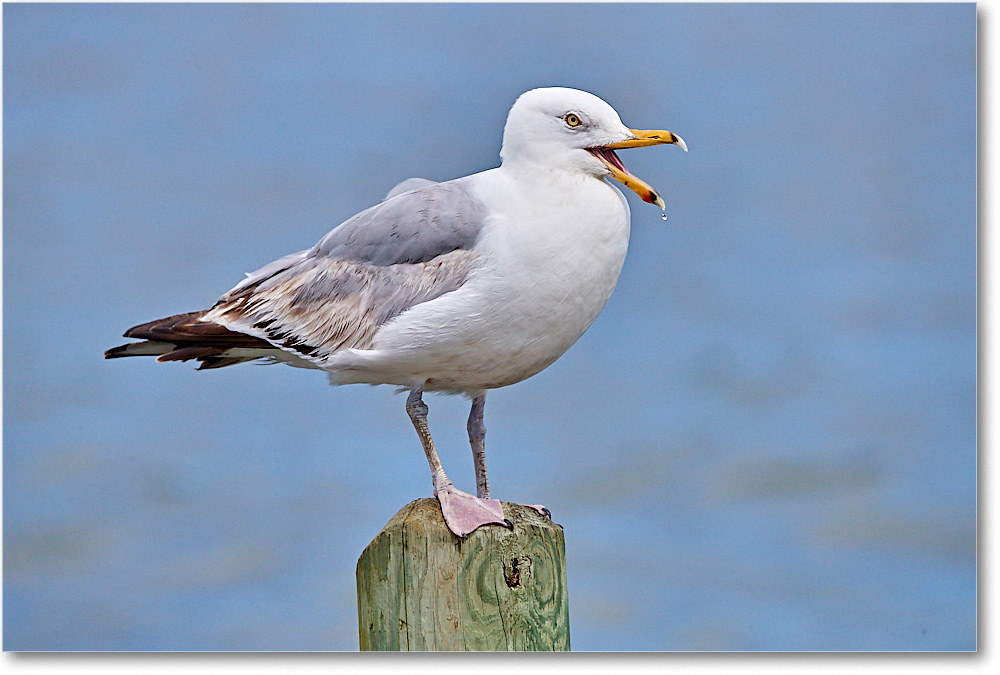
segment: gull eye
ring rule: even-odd
[[[569,127],[576,127],[581,126],[582,122],[578,115],[572,113],[568,113],[563,118],[566,123]]]

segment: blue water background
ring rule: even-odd
[[[371,538],[405,502],[430,494],[430,475],[400,398],[389,388],[329,387],[320,372],[248,366],[198,373],[189,365],[100,359],[127,326],[208,305],[253,268],[304,247],[411,175],[443,180],[496,166],[504,116],[519,92],[544,84],[580,87],[606,98],[630,126],[675,130],[691,146],[622,152],[625,163],[667,198],[669,221],[631,194],[633,239],[618,289],[592,329],[557,363],[529,381],[489,394],[487,451],[495,496],[548,505],[566,530],[573,648],[579,650],[968,650],[976,647],[976,22],[974,5],[5,5],[3,9],[3,507],[4,649],[37,650],[357,649],[354,561]],[[446,467],[460,487],[473,488],[463,398],[430,396],[431,424]]]

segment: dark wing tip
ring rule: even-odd
[[[193,312],[168,317],[132,327],[123,335],[128,338],[137,338],[141,340],[109,349],[104,354],[104,359],[110,359],[134,356],[156,356],[158,362],[198,360],[202,364],[199,369],[218,368],[260,358],[256,356],[231,356],[226,353],[233,348],[246,348],[262,350],[276,349],[268,342],[260,338],[230,330],[218,324],[200,321],[205,312]]]

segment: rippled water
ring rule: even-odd
[[[554,366],[527,382],[490,394],[487,410],[492,483],[502,499],[547,504],[566,530],[573,649],[966,650],[976,647],[976,248],[975,6],[971,5],[641,5],[492,6],[236,5],[4,5],[4,649],[356,649],[355,562],[363,547],[400,506],[431,491],[426,465],[399,396],[384,388],[329,388],[320,373],[252,365],[197,374],[189,365],[100,360],[126,327],[167,314],[204,308],[250,269],[313,243],[330,228],[414,174],[440,180],[495,166],[505,111],[523,89],[554,84],[585,88],[609,100],[631,126],[670,129],[686,138],[690,154],[667,148],[630,151],[624,161],[664,195],[670,220],[632,196],[633,242],[619,286],[596,326]],[[430,397],[431,423],[448,471],[465,488],[473,486],[461,399]]]

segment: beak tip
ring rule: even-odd
[[[676,144],[686,152],[688,152],[688,148],[686,142],[679,136],[675,135],[676,139]]]

